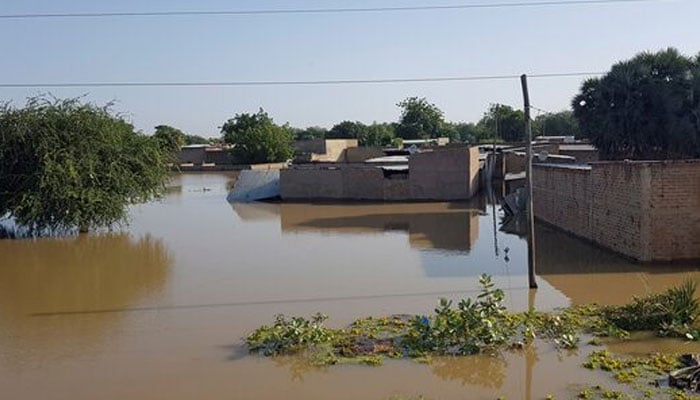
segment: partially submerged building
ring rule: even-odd
[[[674,160],[670,161],[629,161],[595,162],[585,165],[537,164],[533,166],[533,196],[535,216],[540,220],[638,261],[645,262],[676,262],[686,260],[700,260],[700,160]]]
[[[479,189],[479,152],[477,147],[463,148],[443,148],[417,153],[401,158],[391,157],[385,160],[377,159],[359,163],[337,163],[295,164],[280,172],[280,195],[283,200],[334,200],[397,201],[448,201],[470,199]]]

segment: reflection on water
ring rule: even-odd
[[[0,241],[0,252],[3,256],[3,262],[0,266],[0,316],[21,316],[38,312],[81,310],[88,308],[121,307],[138,301],[142,295],[156,296],[164,287],[172,260],[162,241],[148,236],[135,240],[125,234],[110,234],[97,236],[83,235],[69,239],[21,240]]]
[[[537,271],[539,276],[564,294],[575,304],[599,303],[604,304],[624,304],[633,297],[661,291],[690,279],[700,284],[700,264],[691,264],[671,266],[665,265],[641,265],[632,263],[624,258],[599,247],[560,232],[548,226],[538,225],[536,229],[537,259]]]
[[[40,353],[64,345],[66,340],[61,334],[77,335],[71,339],[86,348],[116,327],[118,316],[67,320],[42,320],[34,318],[34,314],[101,308],[120,308],[158,297],[166,285],[173,260],[161,240],[146,236],[136,240],[125,234],[108,234],[96,236],[84,235],[63,239],[19,240],[0,240],[0,252],[2,259],[0,266],[0,333],[0,348],[16,348],[41,357]]]
[[[344,234],[356,234],[379,233],[398,231],[407,233],[411,247],[418,249],[432,249],[469,252],[479,235],[479,210],[472,208],[467,204],[382,204],[346,206],[330,205],[281,204],[280,208],[282,232],[328,232]]]
[[[456,381],[465,386],[478,386],[486,388],[500,388],[503,384],[505,377],[506,370],[508,365],[506,360],[503,356],[480,355],[471,357],[439,357],[432,360],[429,365],[433,373],[444,380],[449,381]]]
[[[569,303],[621,303],[633,296],[682,282],[688,276],[700,281],[695,264],[680,268],[639,266],[545,226],[536,227],[540,291],[527,290],[525,241],[519,234],[518,220],[503,226],[501,217],[483,197],[468,203],[398,204],[226,204],[225,196],[236,174],[186,174],[173,176],[172,189],[163,200],[133,208],[129,234],[28,241],[0,241],[0,393],[11,399],[248,399],[271,398],[310,399],[380,399],[398,395],[447,399],[542,398],[550,393],[561,399],[569,397],[569,384],[584,381],[607,383],[604,376],[579,368],[585,354],[567,356],[543,345],[535,351],[509,352],[499,357],[436,358],[431,365],[391,360],[381,367],[337,366],[319,370],[292,358],[273,360],[246,356],[240,340],[259,325],[269,323],[277,313],[308,316],[318,311],[331,315],[330,326],[343,326],[362,316],[432,312],[438,297],[458,298],[477,294],[479,273],[490,273],[507,294],[506,305],[515,310],[561,307]],[[611,346],[614,351],[632,353],[650,348],[696,349],[679,342],[638,337],[629,343]]]
[[[612,342],[607,345],[610,350],[616,353],[635,355],[639,356],[648,355],[650,351],[673,354],[700,354],[700,342],[694,341],[683,341],[666,338],[660,338],[651,333],[633,333],[629,340]]]
[[[354,236],[378,235],[384,237],[394,234],[405,236],[411,249],[417,250],[422,260],[421,266],[428,277],[474,277],[486,272],[497,276],[511,273],[523,273],[517,267],[510,273],[502,247],[513,250],[510,254],[522,255],[525,249],[523,240],[517,236],[499,231],[492,226],[492,216],[484,198],[480,197],[467,203],[417,203],[377,204],[360,203],[351,205],[341,204],[259,203],[232,204],[233,210],[242,221],[279,221],[282,234],[312,234],[316,236],[335,236],[350,240]],[[486,235],[479,241],[479,234]],[[470,256],[471,251],[478,253]]]
[[[418,249],[432,249],[468,252],[479,236],[479,215],[483,212],[466,204],[435,203],[429,204],[424,203],[412,204],[407,203],[391,204],[370,204],[362,203],[351,206],[337,204],[333,205],[327,204],[316,205],[292,203],[233,203],[232,208],[243,221],[270,220],[280,220],[282,232],[291,233],[316,232],[320,233],[355,234],[377,234],[395,231],[407,232],[411,247]]]

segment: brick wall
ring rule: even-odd
[[[345,150],[345,157],[344,162],[351,163],[360,163],[373,158],[383,157],[385,155],[382,148],[376,147],[350,147]]]
[[[662,262],[700,259],[700,160],[693,161],[637,162],[608,162],[594,163],[589,167],[571,167],[548,165],[535,165],[533,182],[535,217],[627,256],[645,262]]]
[[[183,148],[178,152],[177,157],[177,163],[190,163],[200,165],[205,161],[206,151],[204,147],[199,147],[197,148]]]
[[[474,191],[478,186],[478,182],[472,180],[478,178],[478,148],[463,149],[439,150],[430,152],[413,154],[409,158],[409,177],[411,188],[412,199],[421,200],[455,200],[472,198]],[[473,171],[470,159],[475,157],[477,171]]]
[[[505,174],[516,173],[520,173],[525,171],[525,164],[526,158],[524,154],[525,153],[505,152],[503,156],[505,164]]]
[[[321,162],[345,162],[345,150],[349,148],[354,148],[358,147],[358,139],[325,139],[325,152],[322,154],[312,154],[312,161]]]
[[[384,171],[376,165],[362,164],[342,164],[303,166],[297,166],[282,171],[280,179],[281,197],[285,199],[371,200],[388,201],[425,200],[464,200],[473,197],[479,187],[479,153],[477,147],[434,151],[412,155],[409,159],[408,173],[392,174],[390,170]]]
[[[651,184],[648,178],[647,168],[646,164],[628,163],[605,163],[592,166],[590,183],[591,201],[591,232],[593,240],[615,251],[641,261],[651,261],[648,252],[649,244],[647,220],[643,218],[648,211],[645,199],[647,191]]]
[[[509,174],[516,173],[521,173],[525,171],[527,158],[525,152],[504,152],[505,168],[505,173]],[[562,164],[574,164],[578,163],[575,157],[567,155],[549,153],[544,161],[540,161],[539,153],[535,151],[533,158],[533,163]]]
[[[695,259],[700,259],[700,160],[669,163],[651,163],[650,168],[650,173],[653,184],[650,194],[649,205],[651,212],[651,220],[650,229],[653,240],[651,250],[651,256],[655,259],[670,261],[674,258]]]
[[[280,189],[281,197],[286,200],[307,200],[311,199],[324,200],[375,200],[379,201],[406,200],[410,196],[409,181],[405,179],[394,179],[386,178],[383,171],[379,168],[348,165],[338,165],[338,166],[315,168],[293,168],[282,170],[280,178]]]
[[[561,149],[559,151],[559,155],[564,155],[571,156],[575,158],[577,163],[588,163],[592,162],[599,161],[599,152],[596,150],[567,150]]]
[[[533,194],[535,214],[536,217],[582,237],[591,238],[590,217],[591,208],[590,175],[590,169],[557,167],[547,167],[539,165],[533,165]]]
[[[293,144],[296,154],[296,162],[346,162],[345,157],[345,153],[347,149],[358,148],[358,139],[313,139],[315,140],[295,141]]]
[[[219,149],[207,149],[205,152],[204,163],[212,163],[218,165],[223,165],[234,164],[234,158],[229,150]]]

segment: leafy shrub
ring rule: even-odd
[[[259,328],[245,340],[251,351],[258,351],[267,356],[271,356],[286,353],[292,353],[297,350],[311,346],[326,343],[332,340],[335,335],[334,331],[325,327],[322,323],[328,318],[325,315],[318,313],[309,320],[302,317],[293,317],[288,319],[283,315],[277,315],[275,323],[271,326],[263,326]]]
[[[452,302],[445,299],[440,299],[439,307],[435,309],[435,315],[430,317],[418,316],[413,319],[412,328],[408,333],[406,339],[407,346],[416,352],[462,355],[467,354],[477,354],[488,348],[494,348],[505,344],[513,334],[512,327],[504,323],[505,307],[503,306],[504,294],[501,289],[495,289],[490,276],[482,275],[480,279],[482,290],[475,301],[468,299],[459,302],[455,310],[452,306]]]

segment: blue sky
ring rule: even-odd
[[[645,50],[657,50],[672,46],[691,56],[700,52],[700,0],[668,0],[655,2],[624,4],[382,13],[301,15],[148,17],[103,19],[0,20],[0,82],[5,83],[34,82],[139,81],[210,81],[368,79],[414,77],[488,75],[608,70],[611,64]],[[426,97],[444,111],[448,121],[477,121],[489,104],[497,102],[522,107],[519,80],[504,81],[286,87],[156,88],[114,88],[50,89],[57,97],[72,97],[84,94],[97,104],[117,99],[116,110],[126,113],[137,128],[149,133],[158,124],[173,125],[191,133],[216,137],[220,125],[232,115],[264,108],[279,122],[301,127],[315,125],[329,127],[340,120],[395,121],[400,116],[396,103],[409,96]],[[492,0],[257,0],[141,1],[71,0],[2,0],[0,14],[108,11],[215,10],[403,6],[407,5],[488,3]],[[531,81],[532,105],[554,111],[567,108],[583,78],[574,77]],[[25,98],[48,90],[34,89],[0,89],[0,99],[22,104]]]

